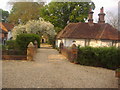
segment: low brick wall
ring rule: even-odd
[[[73,62],[73,56],[72,49],[64,47],[63,48],[62,50],[61,48],[61,54],[65,56],[70,62]]]
[[[2,55],[2,60],[27,60],[27,55]]]
[[[35,45],[31,42],[30,42],[28,46],[27,50],[24,51],[23,49],[23,51],[19,50],[3,50],[2,53],[2,60],[31,60],[29,61],[33,60],[34,55],[37,53],[37,47],[38,47],[36,42]]]
[[[59,50],[61,50],[59,52],[65,56],[70,62],[73,62],[77,64],[76,60],[74,59],[77,59],[77,55],[78,51],[76,45],[74,43],[71,47],[71,48],[64,47],[62,43]]]
[[[2,50],[2,55],[27,55],[27,50]]]

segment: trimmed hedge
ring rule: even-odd
[[[19,49],[19,46],[16,42],[16,40],[9,40],[7,41],[6,42],[6,47],[9,51],[9,49],[15,49],[13,50]]]
[[[21,47],[19,48],[23,50],[27,49],[28,44],[31,42],[35,43],[33,42],[36,40],[38,44],[38,49],[40,46],[40,36],[35,34],[29,34],[23,33],[25,34],[21,34],[17,36],[16,41],[19,45]]]
[[[97,48],[89,47],[81,47],[83,48],[78,48],[78,55],[77,62],[81,64],[82,65],[95,66],[111,69],[115,69],[119,67],[120,65],[120,48],[110,47],[101,47]]]

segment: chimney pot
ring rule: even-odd
[[[100,10],[100,13],[104,13],[104,9],[103,6]]]
[[[88,19],[88,21],[89,25],[93,25],[93,15],[94,11],[93,13],[92,8],[90,8]]]
[[[98,23],[105,23],[104,17],[105,15],[103,6],[100,10],[100,13],[98,14],[99,18]]]

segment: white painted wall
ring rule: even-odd
[[[89,46],[94,47],[100,47],[102,42],[100,41],[102,40],[99,40],[91,39],[89,45]]]
[[[74,44],[78,45],[76,46],[80,45],[82,47],[86,46],[85,45],[85,39],[66,39],[66,41],[65,46],[68,47],[73,45]],[[75,41],[77,42],[72,42]]]
[[[108,47],[112,46],[112,40],[102,40],[102,45],[100,46],[104,47]]]
[[[112,40],[99,40],[91,39],[89,43],[89,46],[94,47],[108,47],[112,46]],[[64,43],[64,46],[69,47],[71,47],[73,43],[73,41],[76,41],[74,44],[78,45],[76,46],[80,45],[82,47],[86,46],[85,45],[85,39],[62,39],[63,43]],[[61,41],[61,40],[56,40],[56,46],[59,47],[59,45]],[[116,44],[117,48],[119,43],[120,46],[120,42]],[[88,43],[87,42],[87,44],[88,44]]]
[[[120,47],[120,40],[116,45],[116,47]]]
[[[12,36],[12,32],[10,30],[8,33],[7,40],[11,40],[10,39]]]
[[[56,41],[56,47],[59,47],[61,41],[62,40],[58,39]]]
[[[85,40],[83,39],[62,39],[62,40],[64,44],[64,46],[69,47],[71,47],[73,43],[73,41],[76,41],[75,45],[76,43],[77,47],[79,45],[83,47],[85,46]],[[61,40],[56,40],[56,46],[59,47]]]

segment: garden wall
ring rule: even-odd
[[[2,60],[27,60],[27,55],[2,55]]]
[[[60,53],[64,55],[70,62],[72,62],[76,63],[75,60],[76,62],[77,56],[77,51],[78,53],[76,45],[74,43],[71,48],[68,48],[60,45]]]
[[[25,50],[20,51],[22,50],[3,50],[2,53],[2,60],[33,60],[33,56],[34,56],[36,52],[38,47],[37,43],[35,44],[34,44],[31,42],[30,42],[27,47],[27,51]]]

